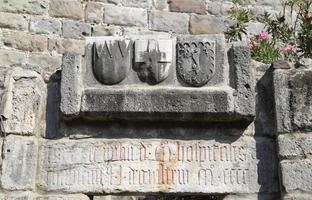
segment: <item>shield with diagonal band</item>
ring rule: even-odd
[[[197,87],[205,85],[213,76],[215,72],[215,41],[182,41],[177,44],[177,71],[178,75],[183,81],[189,85],[193,86],[197,86]]]
[[[118,83],[125,79],[129,70],[131,67],[131,50],[132,42],[129,40],[106,40],[99,42],[95,42],[93,45],[93,71],[96,78],[101,83],[110,85]]]

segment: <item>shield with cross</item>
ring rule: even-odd
[[[96,79],[100,82],[104,84],[111,85],[121,82],[126,77],[128,72],[131,67],[131,48],[132,44],[131,40],[121,39],[109,39],[105,40],[99,41],[93,44],[93,71]]]
[[[157,40],[153,39],[141,39],[135,41],[135,70],[138,74],[140,80],[149,84],[155,84],[159,83],[163,81],[168,77],[172,63],[172,56],[173,52],[172,47],[173,42],[169,39],[161,39]]]

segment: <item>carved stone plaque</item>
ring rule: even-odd
[[[156,84],[161,82],[167,78],[169,74],[171,66],[172,60],[173,43],[172,40],[156,39],[158,40],[152,39],[141,39],[135,41],[135,68],[141,81],[146,82],[150,84]]]
[[[273,192],[277,190],[278,186],[274,172],[277,168],[273,149],[274,141],[264,138],[255,139],[247,137],[243,137],[235,141],[218,138],[211,140],[172,140],[164,139],[160,140],[154,139],[121,139],[117,140],[103,139],[67,140],[51,141],[44,143],[41,150],[39,187],[48,191],[56,191],[102,193],[136,192],[193,193],[241,193],[258,192],[261,186],[261,191],[268,191]],[[269,165],[263,165],[264,161]],[[262,188],[263,184],[268,187]]]
[[[215,72],[215,42],[207,40],[201,39],[203,40],[182,40],[177,43],[177,71],[178,75],[183,81],[189,85],[194,86],[202,86],[206,84],[213,76]]]
[[[131,66],[131,54],[132,44],[131,40],[104,40],[100,42],[95,42],[93,45],[93,68],[94,74],[97,80],[102,83],[110,85],[115,84],[121,81],[126,77],[129,70]]]

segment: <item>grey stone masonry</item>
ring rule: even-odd
[[[81,77],[81,56],[77,54],[72,54],[68,53],[63,56],[62,73],[61,94],[61,111],[66,115],[75,115],[79,114],[80,109],[81,97],[81,93],[83,89],[83,84],[82,86],[80,75]]]
[[[37,15],[41,15],[47,13],[49,4],[49,1],[47,0],[4,0],[0,0],[0,11],[16,13],[24,13]]]
[[[285,188],[286,192],[289,192],[299,190],[308,192],[312,192],[312,163],[311,159],[302,159],[300,160],[287,160],[281,161],[280,166],[281,164],[282,182],[284,188]]]
[[[311,103],[312,99],[312,95],[310,93],[312,86],[311,78],[312,74],[312,70],[289,70],[279,69],[274,71],[274,78],[275,104],[275,109],[277,121],[277,129],[278,133],[284,133],[296,131],[312,131],[312,107]]]
[[[147,25],[147,12],[145,9],[137,8],[129,8],[111,5],[105,5],[104,10],[104,22],[108,24],[116,24],[120,25],[133,26],[146,27]]]
[[[21,30],[26,30],[28,27],[28,21],[25,16],[17,14],[8,13],[2,12],[0,12],[0,26],[1,28],[5,28]]]
[[[2,97],[1,108],[1,114],[4,118],[3,123],[3,128],[6,134],[29,135],[37,135],[45,129],[45,125],[42,119],[45,119],[44,111],[44,107],[46,98],[46,90],[41,76],[35,72],[29,70],[25,70],[21,68],[13,68],[5,71],[4,88]]]
[[[234,73],[228,73],[229,63],[225,60],[226,54],[224,37],[220,35],[215,35],[164,37],[159,36],[156,40],[155,36],[115,37],[91,37],[87,39],[86,60],[81,67],[82,76],[76,76],[77,65],[67,61],[65,56],[63,68],[61,109],[64,115],[95,116],[99,119],[105,119],[106,117],[151,119],[153,118],[175,120],[199,120],[208,121],[237,120],[241,119],[250,120],[255,116],[253,72],[249,52],[244,45],[237,45],[233,47],[232,66]],[[230,77],[234,79],[232,86],[228,85],[227,81]],[[199,45],[196,47],[187,47],[195,42]],[[133,64],[131,58],[132,47],[134,53]],[[110,113],[110,115],[103,115],[103,113]],[[78,84],[78,79],[83,87]]]
[[[77,0],[52,0],[50,1],[49,10],[49,14],[53,17],[61,17],[74,19],[78,20],[82,20],[83,18],[83,5]]]
[[[9,190],[30,190],[34,189],[35,185],[36,173],[37,165],[38,145],[35,137],[27,137],[10,135],[6,137],[4,141],[3,148],[3,160],[2,169],[1,184],[2,188]]]
[[[312,87],[312,83],[311,79],[312,75],[312,70],[308,68],[301,68],[295,69],[290,64],[279,62],[273,65],[275,69],[273,74],[274,90],[275,104],[276,124],[278,136],[278,146],[280,162],[281,180],[281,185],[285,191],[284,190],[283,200],[295,199],[310,199],[312,190],[312,164],[311,157],[312,153],[311,149],[312,141],[312,137],[311,133],[312,127],[312,96],[311,91]]]
[[[303,158],[312,156],[312,148],[311,150],[312,142],[312,135],[308,133],[304,134],[295,133],[293,134],[287,134],[279,135],[278,137],[279,155],[280,157],[285,159],[286,158],[290,159],[297,158]]]

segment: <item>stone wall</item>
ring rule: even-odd
[[[255,78],[252,74],[252,64],[245,46],[225,45],[222,37],[216,41],[221,47],[219,56],[220,74],[204,88],[199,90],[186,89],[173,78],[166,82],[174,89],[170,91],[156,90],[141,90],[127,88],[127,98],[133,99],[131,104],[124,104],[120,112],[145,111],[138,121],[130,121],[134,115],[124,115],[118,120],[106,124],[107,117],[104,113],[115,109],[114,104],[100,104],[105,99],[108,103],[111,97],[118,99],[118,93],[100,96],[85,102],[82,109],[84,116],[80,112],[81,95],[75,92],[86,87],[77,78],[88,56],[87,37],[141,35],[152,38],[190,35],[222,33],[228,25],[227,12],[232,5],[229,1],[198,0],[112,0],[83,1],[78,0],[0,0],[0,77],[2,150],[0,199],[21,200],[70,200],[111,199],[103,195],[155,195],[159,192],[171,195],[193,195],[230,200],[241,199],[279,199],[282,193],[283,199],[309,199],[311,195],[311,173],[310,148],[311,115],[310,72],[274,70],[267,65],[257,64]],[[245,3],[255,14],[266,11],[275,12],[282,9],[278,1],[250,1]],[[174,122],[175,115],[168,114],[156,116],[148,114],[152,108],[159,112],[177,112],[183,120]],[[249,24],[249,34],[258,33],[263,26],[258,22],[254,21]],[[162,104],[168,94],[173,95],[170,109]],[[141,100],[155,98],[153,104],[136,102],[134,96]],[[201,148],[214,155],[200,156]],[[92,98],[94,93],[86,90],[85,94]],[[137,81],[128,79],[125,85]],[[121,178],[117,174],[131,174]],[[131,153],[120,153],[127,148]],[[256,109],[252,106],[255,97]],[[186,97],[193,102],[182,100]],[[151,120],[143,121],[151,115]],[[169,122],[159,122],[164,118]],[[153,177],[148,179],[142,178],[146,176]],[[253,79],[257,81],[254,88]]]
[[[36,71],[43,76],[46,81],[49,80],[50,75],[60,68],[62,56],[65,52],[73,52],[84,55],[84,43],[83,41],[86,36],[101,36],[131,34],[165,34],[169,32],[187,34],[201,34],[220,33],[224,31],[228,23],[227,17],[227,12],[232,5],[229,1],[177,0],[168,1],[164,0],[104,0],[90,1],[68,0],[38,0],[34,1],[26,0],[1,0],[0,5],[0,26],[1,32],[0,55],[0,66],[20,66]],[[278,1],[262,1],[249,1],[245,4],[252,9],[254,13],[260,13],[266,11],[282,10]],[[258,22],[251,22],[249,29],[252,33],[259,32],[262,27]]]

